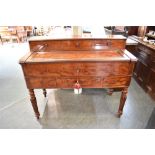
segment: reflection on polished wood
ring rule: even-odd
[[[122,90],[122,94],[119,108],[118,112],[119,116],[122,114],[125,101],[127,93],[127,89],[130,84],[131,79],[136,59],[132,54],[128,52],[125,48],[126,39],[122,37],[118,38],[114,37],[108,38],[78,38],[52,39],[48,40],[44,39],[32,40],[29,41],[31,51],[25,56],[20,59],[20,63],[22,67],[25,78],[26,83],[30,93],[32,105],[37,118],[39,117],[39,114],[36,101],[34,94],[33,89],[43,89],[44,96],[46,96],[46,88],[74,88],[74,84],[78,81],[82,88],[108,88],[110,89],[109,93],[111,94],[116,87]]]

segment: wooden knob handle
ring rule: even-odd
[[[112,44],[112,42],[111,41],[107,41],[107,46],[111,46]]]
[[[79,69],[77,69],[77,73],[79,73]]]
[[[76,47],[80,47],[80,43],[78,42],[76,42]]]

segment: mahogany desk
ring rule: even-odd
[[[46,88],[73,88],[75,83],[78,81],[82,88],[109,88],[109,94],[112,94],[113,89],[118,88],[122,91],[118,112],[118,116],[121,116],[127,95],[127,91],[130,84],[131,79],[135,63],[137,60],[132,54],[125,50],[125,46],[126,38],[116,36],[110,37],[101,38],[65,38],[39,39],[35,39],[29,40],[30,52],[19,60],[22,67],[27,87],[29,89],[30,99],[36,116],[38,119],[40,115],[38,109],[36,98],[34,93],[34,89],[43,89],[44,96],[46,97]]]

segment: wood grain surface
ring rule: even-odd
[[[46,96],[46,88],[73,88],[77,80],[82,88],[108,88],[113,91],[116,88],[121,88],[122,92],[118,113],[119,117],[122,114],[127,94],[127,89],[130,84],[131,79],[135,63],[137,60],[134,56],[125,49],[125,43],[126,39],[121,37],[116,39],[105,38],[103,39],[99,38],[95,39],[83,39],[78,38],[70,39],[62,39],[40,40],[33,40],[29,41],[30,47],[30,53],[19,60],[22,67],[27,87],[29,89],[31,97],[31,102],[33,106],[37,119],[39,116],[39,114],[34,92],[33,89],[43,89],[44,96]]]

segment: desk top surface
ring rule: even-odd
[[[25,57],[20,60],[20,63],[36,63],[41,62],[39,63],[50,62],[68,62],[87,61],[94,62],[103,61],[101,62],[110,61],[136,61],[137,59],[126,50],[120,50],[117,49],[113,50],[108,50],[90,51],[61,51],[43,52],[36,52],[30,53]]]

